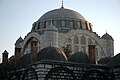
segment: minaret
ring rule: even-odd
[[[5,50],[2,54],[2,63],[5,67],[8,63],[8,55],[9,53]]]

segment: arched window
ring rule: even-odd
[[[96,47],[95,51],[96,53],[96,57],[98,57],[98,49]]]
[[[89,46],[92,42],[92,39],[90,37],[88,40],[88,44]]]
[[[58,25],[57,24],[56,20],[55,22],[54,20],[54,26]]]
[[[65,27],[65,21],[62,21],[62,27]]]
[[[46,27],[49,26],[49,22],[46,22]]]
[[[72,29],[73,25],[73,22],[70,22],[70,26]]]
[[[78,22],[78,28],[80,28],[80,22]]]
[[[82,22],[82,29],[86,29],[86,26],[83,20]]]
[[[83,46],[82,45],[81,50],[82,52],[86,52],[86,48]]]
[[[86,45],[86,40],[85,36],[81,36],[81,45]]]
[[[71,44],[67,44],[66,47],[66,48],[70,53],[72,51],[72,47]]]
[[[71,43],[73,41],[69,38],[68,37],[68,42]]]
[[[76,44],[74,47],[74,53],[78,52],[79,50],[78,46]]]
[[[78,44],[79,42],[79,40],[77,36],[75,36],[74,39],[74,44]]]

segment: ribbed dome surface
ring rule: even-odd
[[[71,58],[68,59],[68,61],[80,63],[90,63],[89,59],[86,53],[82,52],[78,52],[76,53],[75,53],[69,57]]]
[[[59,9],[55,9],[48,12],[43,15],[39,20],[45,20],[49,19],[53,20],[51,19],[62,18],[67,18],[76,19],[80,19],[85,20],[85,19],[82,15],[75,11],[69,9],[61,8]]]
[[[67,59],[67,58],[64,52],[60,49],[56,47],[50,47],[52,46],[44,48],[41,50],[40,50],[39,54],[38,52],[37,60],[53,60],[62,61],[66,61]]]

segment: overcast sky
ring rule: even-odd
[[[14,47],[15,41],[21,36],[23,39],[27,33],[31,30],[33,22],[37,21],[43,14],[51,10],[56,9],[61,7],[61,0],[0,0],[0,39],[0,59],[4,50],[7,50],[9,53],[9,57],[14,54]],[[93,24],[93,30],[100,36],[101,36],[107,32],[108,33],[114,38],[114,47],[115,45],[114,51],[115,55],[119,53],[120,51],[120,0],[64,0],[64,7],[68,9],[71,9],[76,11],[85,17],[85,19]]]

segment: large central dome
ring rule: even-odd
[[[48,27],[52,22],[52,26],[53,24],[58,30],[59,31],[64,32],[62,31],[67,32],[70,30],[75,29],[81,29],[88,30],[92,31],[92,24],[87,21],[82,15],[77,12],[73,10],[67,9],[63,7],[60,7],[62,8],[52,10],[47,12],[41,16],[38,20],[39,21],[36,21],[33,25],[32,31],[39,31],[43,30]]]
[[[60,18],[65,18],[76,19],[80,19],[85,20],[85,19],[82,15],[75,11],[68,9],[66,9],[62,7],[59,9],[55,9],[48,12],[43,15],[39,20],[53,19]]]

